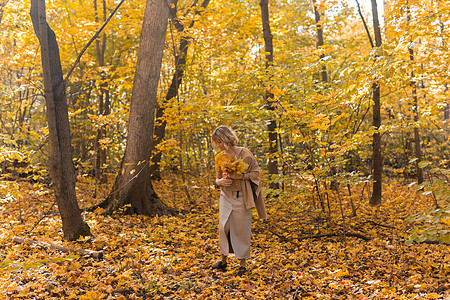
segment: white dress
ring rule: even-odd
[[[252,209],[246,209],[245,205],[243,192],[238,189],[241,185],[240,180],[233,180],[233,184],[228,187],[222,187],[220,196],[219,209],[219,242],[221,254],[227,257],[230,253],[234,253],[237,259],[244,259],[250,257],[251,231],[252,215]]]

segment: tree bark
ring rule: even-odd
[[[319,49],[324,46],[323,29],[323,27],[320,22],[320,13],[317,8],[317,5],[315,0],[313,0],[313,6],[315,18],[317,35],[317,48]],[[326,66],[327,65],[323,64],[321,72],[321,81],[325,83],[328,81],[327,71]],[[320,57],[321,60],[326,56],[322,53]]]
[[[271,32],[269,16],[269,11],[268,0],[261,0],[259,4],[261,9],[261,15],[263,30],[263,37],[265,45],[266,59],[266,69],[268,70],[273,64],[274,55],[273,54],[273,36]],[[277,124],[276,120],[269,120],[267,127],[268,131],[269,147],[269,152],[268,173],[274,177],[278,175],[278,145]],[[275,111],[275,108],[272,100],[274,97],[273,93],[268,92],[263,96],[267,103],[266,108],[269,112]],[[269,185],[271,189],[279,189],[279,183],[270,180]]]
[[[320,50],[324,46],[323,27],[321,23],[321,14],[317,8],[316,0],[313,0],[312,3],[315,17],[317,36],[317,40],[316,47]],[[322,53],[321,52],[320,57],[322,67],[320,71],[320,77],[324,87],[326,87],[326,83],[328,82],[328,77],[326,65],[324,61],[322,61],[326,54]],[[332,179],[330,181],[330,187],[338,190],[338,184],[339,184],[336,180]],[[331,165],[330,168],[330,174],[333,178],[337,174],[337,170],[335,166]],[[334,161],[334,156],[332,156],[330,161]],[[325,192],[328,200],[328,194],[325,188]],[[324,205],[321,203],[323,208]]]
[[[445,82],[444,87],[444,97],[446,97],[445,101],[445,105],[443,110],[444,126],[445,134],[445,138],[447,138],[449,129],[450,111],[450,105],[448,97],[448,92],[449,88],[447,82]],[[441,35],[440,34],[441,40],[442,38],[441,45],[442,49],[446,49],[447,48],[447,44],[445,36],[445,24],[443,20],[442,19],[442,14],[439,14],[439,23]],[[445,144],[444,149],[448,148]],[[444,76],[445,79],[448,76]]]
[[[8,1],[2,1],[4,2],[0,3],[0,24],[1,24],[4,11],[5,10],[3,10],[6,5]]]
[[[157,150],[157,146],[163,141],[165,137],[166,127],[167,123],[164,118],[165,114],[165,106],[169,100],[177,96],[183,78],[190,41],[189,36],[183,35],[178,46],[178,51],[175,55],[175,71],[170,86],[162,103],[157,103],[156,108],[156,122],[154,130],[154,139],[152,145],[152,152],[153,154],[150,167],[150,174],[153,179],[161,179],[160,170],[160,164],[162,156],[162,151]],[[172,9],[171,18],[178,32],[183,32],[186,28],[176,19],[176,5],[174,5],[174,9]],[[210,0],[204,0],[201,6],[203,10],[207,8]],[[187,28],[193,28],[195,21],[192,21]],[[200,14],[201,10],[197,10],[195,14]]]
[[[96,156],[95,169],[95,174],[96,178],[99,183],[107,183],[107,178],[104,172],[104,167],[106,164],[106,148],[101,141],[106,135],[106,125],[101,125],[97,130],[97,135],[95,143]],[[99,108],[98,112],[99,116],[105,116],[109,115],[109,90],[106,75],[104,70],[100,70],[99,96]],[[104,32],[102,35],[101,44],[99,39],[96,40],[96,48],[97,58],[100,69],[102,69],[105,65],[104,58],[105,60],[106,40],[106,35]],[[97,0],[94,0],[94,7],[96,15],[95,18],[96,23],[99,23]],[[102,0],[103,8],[103,22],[106,22],[106,1]]]
[[[381,101],[380,99],[381,95],[379,82],[374,82],[372,87],[373,105],[373,125],[376,131],[373,135],[373,153],[372,157],[373,171],[373,189],[372,196],[369,202],[372,205],[377,205],[381,204],[382,190],[382,181],[383,159],[381,151],[381,135],[379,131],[381,124]],[[381,31],[379,23],[377,7],[377,0],[371,0],[372,4],[373,23],[375,36],[375,47],[377,48],[381,47],[382,42],[381,35]]]
[[[34,29],[40,43],[45,94],[46,106],[47,108],[46,113],[49,130],[50,150],[50,172],[54,186],[55,195],[62,221],[62,226],[65,240],[75,240],[80,236],[90,235],[90,228],[83,220],[80,209],[77,202],[75,190],[75,172],[72,159],[72,152],[67,100],[60,59],[58,46],[55,34],[46,21],[45,0],[32,0],[30,13]]]
[[[420,144],[420,134],[418,126],[419,117],[418,112],[418,105],[417,88],[416,84],[414,84],[413,91],[413,100],[414,102],[413,106],[414,120],[414,147],[415,157],[418,159],[415,161],[416,167],[416,171],[418,184],[422,184],[424,180],[423,169],[419,167],[419,163],[423,160],[423,157]]]
[[[420,143],[420,134],[418,126],[419,126],[418,122],[419,120],[418,107],[417,84],[414,80],[414,71],[412,70],[410,75],[411,79],[410,83],[412,87],[413,108],[414,134],[414,151],[416,159],[415,164],[416,169],[416,173],[418,184],[422,184],[424,180],[423,173],[423,169],[419,167],[419,164],[422,160],[422,153]],[[412,40],[411,38],[409,49],[409,57],[412,64],[414,60],[414,50],[412,47]],[[411,15],[410,10],[408,5],[407,12],[407,20],[409,26],[411,19]],[[411,67],[414,68],[414,66]]]
[[[448,121],[450,118],[450,108],[449,101],[447,98],[446,101],[444,108],[444,120],[447,127],[448,129]],[[449,90],[447,82],[445,85],[444,94],[445,95],[447,95],[448,90],[448,88]]]
[[[147,0],[144,16],[137,59],[131,102],[128,127],[127,145],[121,166],[111,193],[100,206],[107,208],[105,212],[110,214],[119,208],[129,204],[126,212],[147,215],[154,215],[173,214],[173,210],[163,203],[154,191],[150,178],[149,167],[151,155],[151,146],[153,138],[155,107],[166,33],[169,14],[169,5],[163,0]]]

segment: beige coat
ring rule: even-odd
[[[238,157],[248,164],[247,173],[243,174],[243,179],[234,179],[231,186],[222,186],[221,191],[219,207],[219,242],[221,254],[227,256],[231,253],[235,253],[237,259],[244,259],[250,257],[252,207],[256,207],[259,218],[266,218],[267,216],[261,190],[261,183],[259,177],[260,172],[256,159],[248,149],[240,147]],[[220,178],[222,174],[217,171],[217,177]]]
[[[242,188],[244,195],[244,199],[246,208],[251,208],[256,207],[257,211],[259,217],[263,219],[267,218],[267,215],[261,189],[260,173],[260,169],[258,164],[255,158],[249,149],[243,147],[240,151],[241,155],[237,158],[242,158],[243,161],[249,165],[247,172],[244,176],[245,179],[241,181]]]
[[[267,215],[261,189],[260,173],[260,169],[255,157],[253,155],[249,149],[242,147],[238,147],[239,151],[238,159],[241,158],[244,162],[248,164],[247,173],[243,174],[244,179],[234,179],[231,187],[222,187],[222,191],[225,188],[231,191],[239,190],[243,191],[244,197],[244,202],[247,209],[256,207],[259,218],[263,219],[267,218]],[[217,178],[221,178],[223,174],[217,173]]]

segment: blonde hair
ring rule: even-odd
[[[211,138],[212,145],[214,149],[218,149],[217,144],[221,142],[226,146],[224,147],[228,149],[230,148],[237,145],[239,141],[239,140],[236,134],[232,129],[227,126],[223,125],[222,125],[218,127],[213,131]]]

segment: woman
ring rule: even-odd
[[[221,256],[221,260],[212,266],[212,269],[225,270],[227,266],[227,257],[230,253],[234,253],[236,257],[240,262],[240,266],[237,272],[237,277],[246,273],[246,259],[250,257],[252,208],[256,206],[259,218],[266,218],[267,216],[261,191],[260,172],[258,164],[255,158],[248,148],[237,147],[238,139],[234,131],[230,128],[226,126],[220,126],[214,130],[211,139],[213,148],[222,152],[216,156],[216,184],[221,188],[219,208],[219,241]],[[223,160],[224,157],[231,161],[242,160],[245,171],[241,174],[234,172],[224,171]]]

